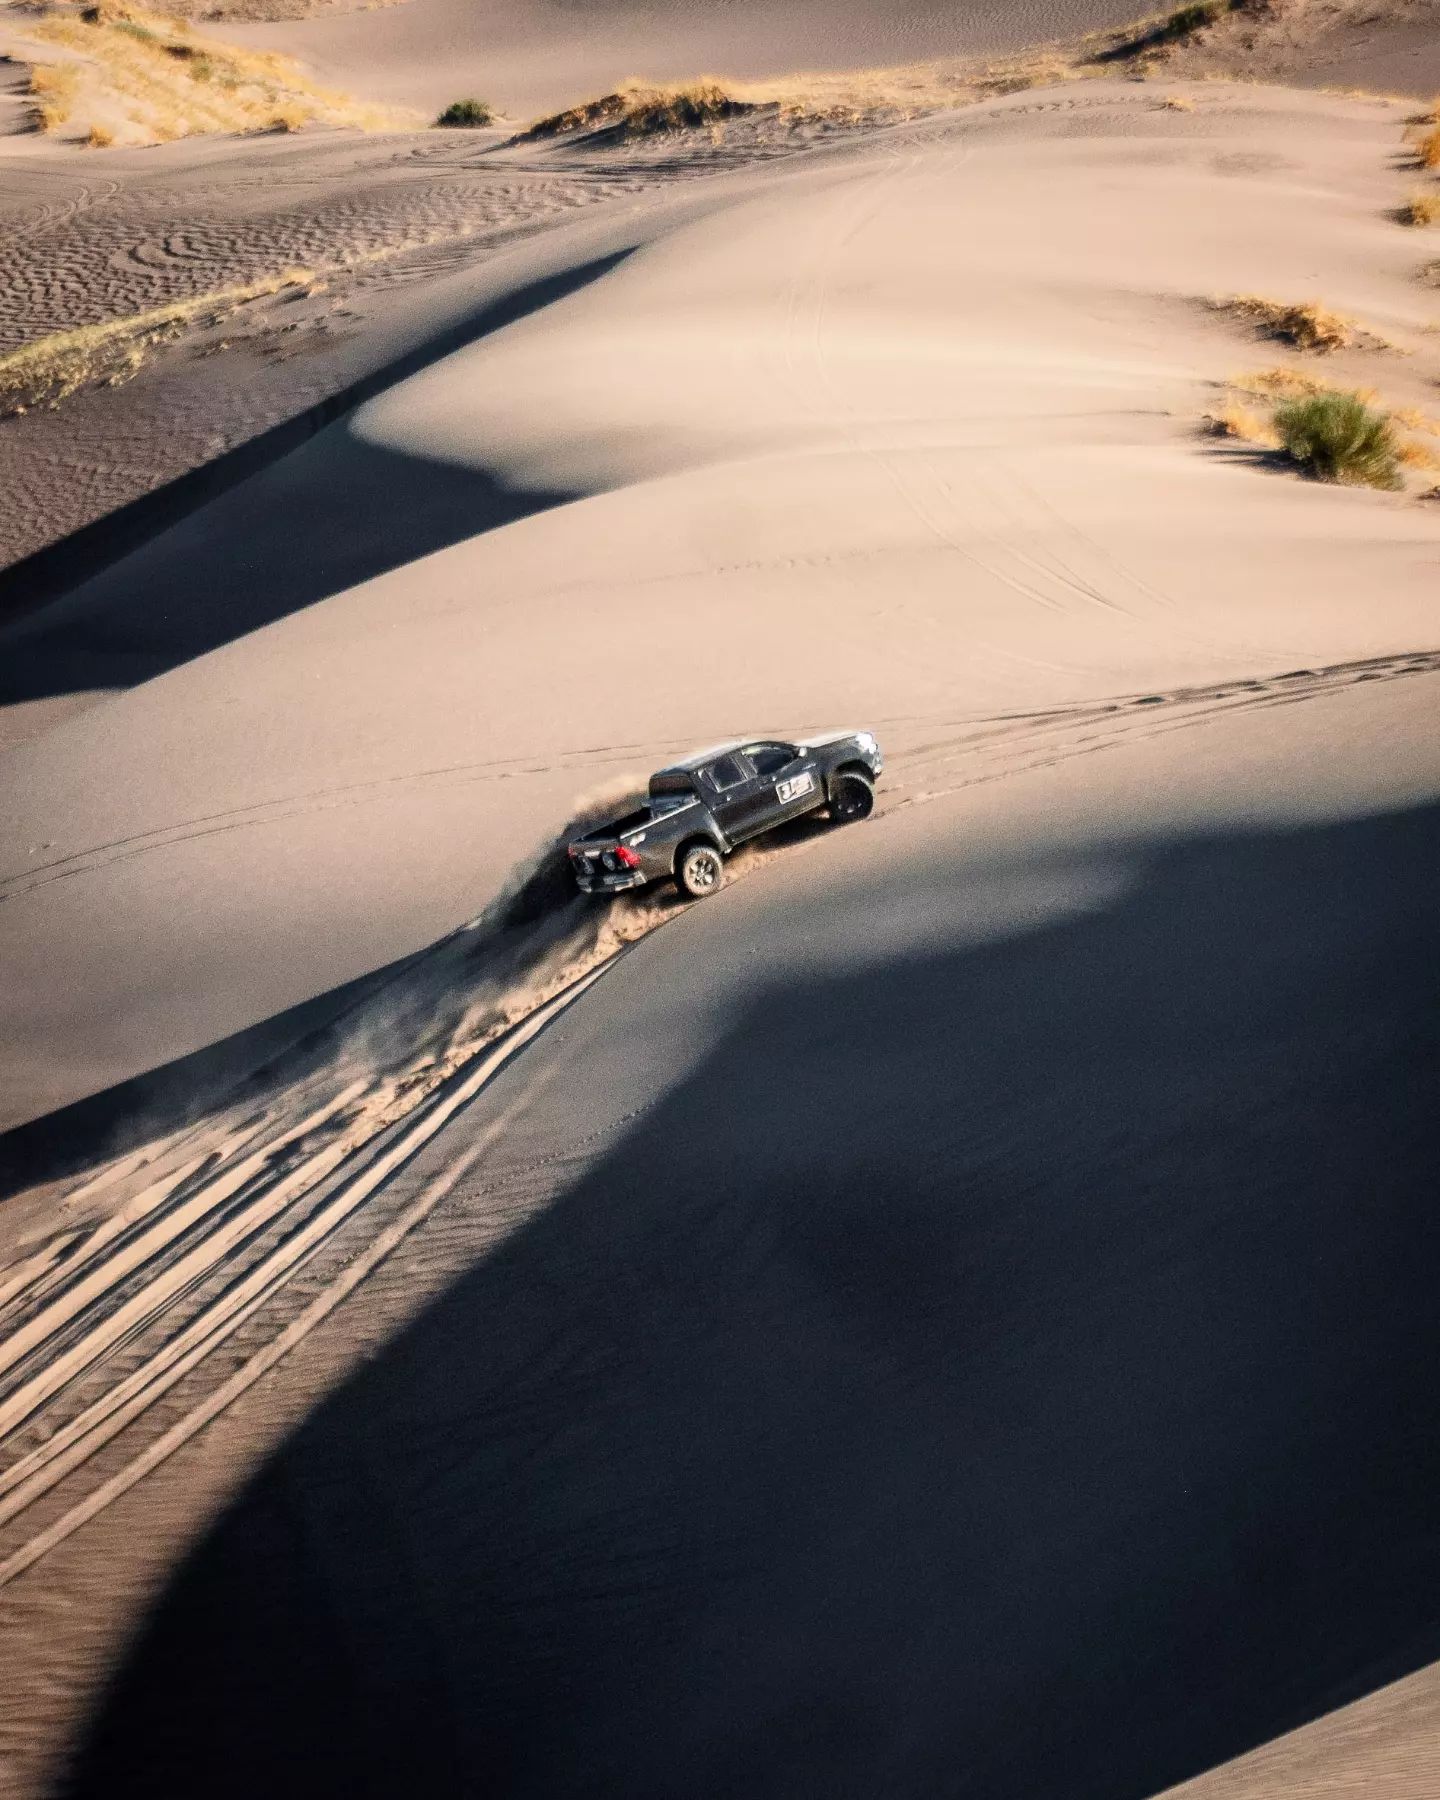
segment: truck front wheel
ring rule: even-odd
[[[719,889],[724,879],[723,861],[720,853],[713,844],[701,841],[690,845],[683,850],[676,864],[674,877],[677,888],[684,897],[693,900],[705,898]]]
[[[872,783],[857,771],[847,770],[837,775],[831,784],[829,810],[830,817],[837,825],[866,819],[874,808],[874,792]]]

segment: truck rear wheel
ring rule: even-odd
[[[684,897],[695,900],[707,897],[719,889],[724,879],[723,861],[720,852],[712,843],[701,841],[687,846],[677,860],[674,877],[677,888]]]
[[[871,814],[874,804],[874,791],[872,783],[864,776],[854,770],[846,770],[834,778],[830,791],[829,816],[835,823],[840,824],[862,820]]]

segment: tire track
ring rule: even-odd
[[[69,1226],[6,1283],[0,1318],[0,1586],[14,1580],[183,1445],[305,1337],[440,1203],[458,1168],[412,1201],[391,1179],[528,1044],[608,971],[632,941],[679,912],[653,904],[604,932],[540,989],[535,976],[486,1014],[466,1013],[441,1044],[417,1041],[401,1066],[356,1082],[335,1053],[260,1105],[254,1100],[187,1127],[89,1177],[69,1197],[116,1204],[88,1232]],[[936,720],[926,741],[890,759],[896,781],[877,816],[1123,743],[1212,724],[1233,711],[1296,704],[1363,683],[1440,672],[1440,649],[988,718]],[[422,1016],[467,963],[447,963],[442,945],[439,965],[411,994],[412,1010]],[[824,841],[813,837],[740,853],[737,877]]]

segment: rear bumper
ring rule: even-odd
[[[576,873],[575,877],[580,890],[587,893],[611,893],[633,889],[644,885],[653,878],[641,869],[622,873],[606,873],[594,875]]]

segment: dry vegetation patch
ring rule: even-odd
[[[1158,58],[1158,54],[1188,42],[1217,24],[1232,12],[1254,10],[1256,0],[1196,0],[1169,13],[1152,16],[1125,28],[1096,53],[1096,60],[1107,62],[1136,61],[1144,62]]]
[[[1081,39],[1044,45],[1003,58],[953,58],[845,72],[802,72],[766,80],[738,81],[704,77],[682,84],[661,84],[639,79],[628,80],[613,92],[533,122],[516,141],[555,138],[583,132],[609,131],[619,140],[699,128],[719,129],[727,122],[747,115],[770,114],[783,125],[815,124],[849,126],[896,122],[1036,88],[1111,75],[1117,62],[1136,62],[1143,69],[1142,47],[1179,42],[1233,7],[1251,4],[1254,0],[1208,0],[1118,31],[1095,32]],[[1164,110],[1193,111],[1194,100],[1170,94],[1158,103]]]
[[[1261,414],[1234,397],[1227,397],[1211,412],[1204,415],[1202,422],[1206,429],[1215,435],[1232,438],[1272,450],[1279,448],[1279,439],[1268,416]]]
[[[1399,221],[1407,226],[1425,228],[1440,222],[1440,193],[1418,190],[1411,194],[1399,209],[1398,215]]]
[[[30,88],[40,129],[52,132],[70,130],[97,149],[108,143],[149,144],[200,133],[290,130],[317,123],[373,130],[404,128],[416,121],[397,109],[369,105],[313,84],[294,61],[272,53],[242,50],[194,33],[186,22],[148,12],[119,0],[103,0],[100,5],[46,7],[23,29],[33,60]]]
[[[53,334],[0,357],[0,417],[15,417],[37,408],[54,408],[79,391],[102,386],[121,386],[139,373],[157,347],[173,341],[189,329],[217,324],[249,302],[287,290],[310,294],[321,290],[321,271],[292,268],[262,280],[175,302],[130,316]]]
[[[708,126],[757,110],[756,103],[743,99],[713,79],[707,78],[670,87],[629,80],[614,92],[536,121],[518,136],[521,141],[551,138],[584,131],[609,131],[622,138],[639,138],[685,129]]]
[[[1257,295],[1247,294],[1218,298],[1211,303],[1217,309],[1249,322],[1263,335],[1308,352],[1323,354],[1350,348],[1391,348],[1387,341],[1378,334],[1360,326],[1356,319],[1328,308],[1315,301],[1284,302]]]
[[[1349,389],[1298,370],[1278,366],[1231,376],[1222,402],[1202,420],[1207,431],[1273,451],[1280,450],[1315,479],[1393,489],[1403,486],[1400,470],[1440,471],[1440,445],[1424,439],[1440,439],[1440,420],[1409,406],[1392,407],[1380,402],[1374,389]],[[1420,438],[1401,436],[1402,430],[1423,434]],[[1268,407],[1259,411],[1256,400]]]

